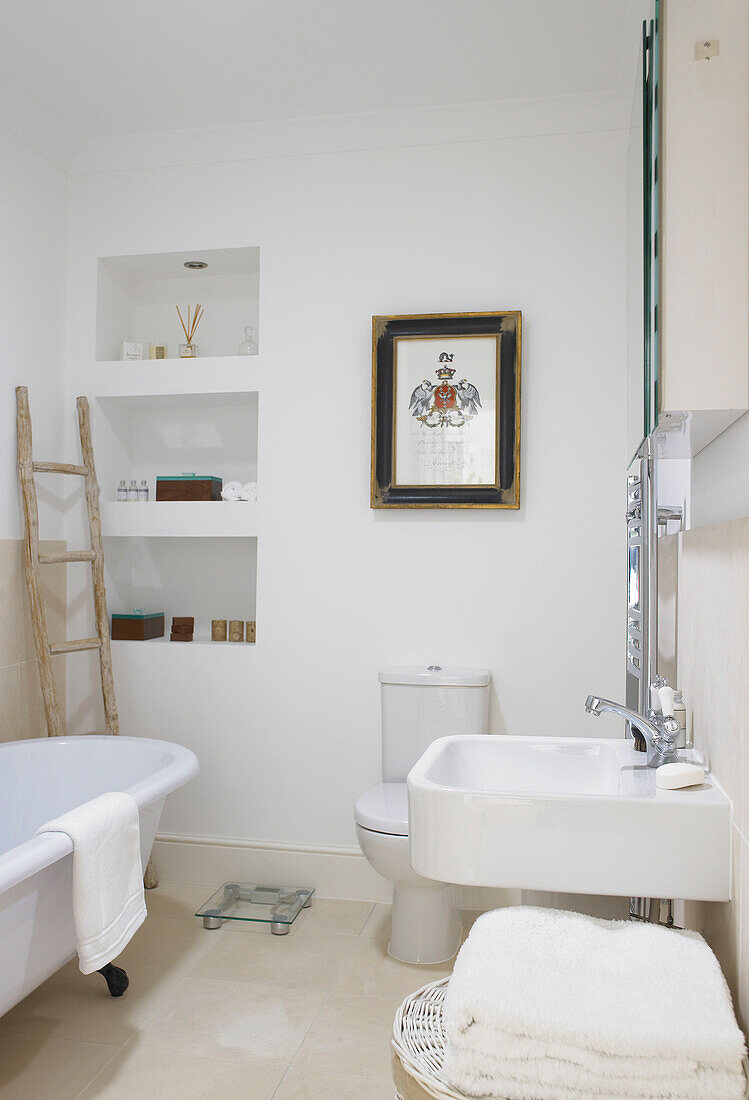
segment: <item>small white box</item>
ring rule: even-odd
[[[126,342],[122,342],[121,347],[121,360],[141,360],[143,357],[143,343]]]

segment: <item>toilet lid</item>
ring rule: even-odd
[[[400,836],[408,836],[408,808],[407,787],[405,783],[387,783],[378,785],[358,798],[355,805],[355,823],[364,828],[383,833]]]

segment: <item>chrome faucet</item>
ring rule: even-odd
[[[627,707],[605,699],[591,695],[586,699],[585,711],[598,716],[607,711],[617,714],[624,718],[633,726],[642,733],[646,743],[646,763],[649,768],[656,768],[664,764],[678,762],[677,741],[680,730],[679,724],[673,717],[666,717],[652,709],[646,717]]]

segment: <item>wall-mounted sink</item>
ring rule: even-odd
[[[623,739],[498,736],[453,736],[434,741],[408,775],[411,864],[417,872],[432,879],[462,884],[578,893],[726,901],[731,897],[731,803],[710,774],[701,786],[672,792],[655,788],[655,770],[644,767],[644,756]]]

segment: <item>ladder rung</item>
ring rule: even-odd
[[[68,562],[93,562],[96,556],[94,550],[82,550],[80,551],[69,551],[60,553],[44,554],[39,554],[38,559],[40,564],[52,564]]]
[[[56,643],[50,643],[50,653],[53,655],[101,648],[101,643],[99,638],[88,638],[76,640]]]
[[[51,462],[45,462],[33,461],[33,468],[34,472],[39,472],[56,473],[80,476],[87,476],[87,467],[80,465]]]

